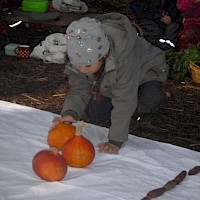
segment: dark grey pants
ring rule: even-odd
[[[158,81],[151,81],[143,84],[139,86],[138,93],[138,103],[137,108],[133,116],[134,118],[146,114],[154,113],[158,111],[159,108],[161,103],[164,99],[164,95],[162,89],[162,83]],[[104,122],[110,119],[111,113],[111,111],[113,107],[110,98],[101,95],[100,102],[97,103],[95,100],[91,99],[86,109],[86,113],[89,118],[90,118],[91,122],[96,123]]]

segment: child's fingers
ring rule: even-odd
[[[102,153],[117,154],[118,154],[119,148],[116,146],[107,142],[103,142],[105,143],[101,143],[96,146],[100,149],[98,151]]]
[[[55,122],[60,122],[61,121],[61,117],[56,117],[52,120],[53,124]]]

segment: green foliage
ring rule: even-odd
[[[170,67],[169,73],[169,77],[178,81],[184,81],[187,77],[189,73],[189,62],[190,60],[195,63],[199,63],[200,61],[200,47],[199,45],[189,44],[187,49],[185,51],[181,52],[176,52],[170,51],[166,52],[166,58],[167,62]]]

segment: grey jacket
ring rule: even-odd
[[[108,138],[117,142],[124,142],[128,139],[129,127],[131,118],[137,106],[138,87],[145,82],[153,80],[161,81],[162,82],[166,80],[168,72],[168,66],[165,60],[165,53],[158,48],[153,46],[144,39],[138,36],[135,30],[127,17],[121,14],[115,13],[109,13],[101,15],[97,17],[102,23],[103,27],[109,38],[111,43],[110,51],[105,64],[104,74],[100,84],[100,93],[104,96],[112,98],[113,109],[111,113],[111,125],[109,131]],[[91,97],[91,93],[90,90],[94,79],[93,75],[89,76],[79,73],[70,63],[66,65],[65,72],[69,77],[70,90],[65,101],[61,115],[64,116],[70,111],[75,111],[78,115],[79,118],[84,111]]]

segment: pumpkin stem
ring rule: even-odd
[[[76,131],[75,135],[77,136],[81,136],[82,129],[84,124],[84,123],[83,119],[82,121],[80,121],[78,125],[76,127]]]
[[[52,153],[57,155],[59,152],[59,150],[55,147],[50,147],[50,150]]]

